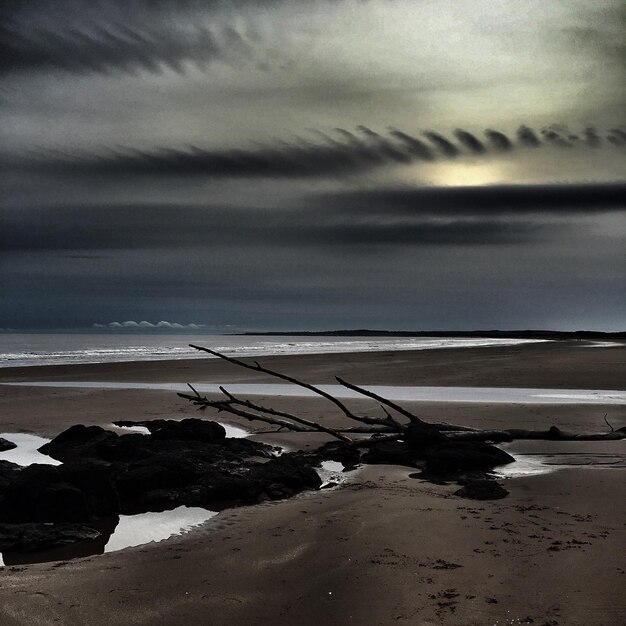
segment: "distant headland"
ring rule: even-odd
[[[350,337],[435,337],[458,338],[499,338],[561,340],[626,340],[626,331],[614,332],[590,331],[518,330],[483,330],[461,331],[408,331],[361,329],[342,329],[338,330],[316,331],[276,331],[233,333],[237,335],[246,336],[327,336]]]

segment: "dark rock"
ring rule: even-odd
[[[5,490],[2,509],[0,515],[1,520],[12,523],[33,522],[88,522],[101,517],[113,516],[119,514],[119,500],[110,478],[111,470],[107,465],[83,462],[56,466],[34,464],[23,469]]]
[[[409,448],[416,450],[422,451],[427,449],[438,443],[445,441],[445,435],[435,428],[429,425],[416,424],[410,423],[403,434],[403,438]]]
[[[188,440],[197,442],[210,443],[217,442],[225,439],[226,432],[223,426],[217,422],[193,418],[189,418],[181,421],[171,420],[157,420],[145,423],[146,427],[150,430],[152,436],[156,439],[165,439]]]
[[[455,495],[469,499],[482,500],[490,500],[501,499],[507,496],[509,492],[500,485],[495,480],[470,480],[460,489],[455,492]]]
[[[39,523],[29,524],[0,524],[0,553],[39,551],[80,542],[92,542],[98,540],[101,533],[94,528],[80,524],[62,523],[53,524]]]
[[[13,442],[9,441],[3,438],[0,438],[0,452],[2,452],[10,450],[15,448],[18,446]]]
[[[204,507],[210,510],[220,510],[227,507],[242,504],[253,504],[262,499],[263,487],[261,482],[253,479],[249,474],[248,468],[214,468],[204,473],[200,479],[188,490],[189,504]]]
[[[0,460],[0,492],[4,490],[17,476],[22,469],[22,466],[16,464],[5,460]]]
[[[356,447],[340,441],[332,441],[325,444],[316,450],[316,454],[322,460],[329,460],[342,463],[345,468],[353,468],[360,463],[360,451]]]
[[[402,465],[410,467],[419,467],[421,455],[416,450],[408,448],[403,442],[395,441],[382,441],[371,445],[369,449],[362,457],[362,461],[369,464],[387,464]]]
[[[304,455],[294,454],[286,454],[265,463],[253,465],[250,469],[250,476],[262,483],[267,492],[269,485],[280,485],[291,491],[291,495],[307,489],[318,489],[321,485],[321,479]]]
[[[89,448],[88,452],[93,458],[112,463],[129,463],[150,457],[155,453],[150,448],[150,437],[142,434],[127,434],[104,440]]]
[[[165,453],[155,455],[131,464],[114,476],[114,483],[119,495],[122,512],[132,514],[148,510],[165,510],[180,499],[171,492],[179,492],[192,484],[197,477],[202,473],[202,464],[190,458],[176,454],[170,454]]]
[[[67,463],[73,460],[96,460],[111,463],[133,463],[163,454],[173,454],[186,455],[190,452],[200,452],[211,454],[215,462],[229,459],[234,460],[255,456],[269,458],[273,452],[272,446],[239,438],[225,439],[225,429],[217,422],[194,419],[180,420],[154,420],[141,423],[149,426],[153,434],[145,435],[134,433],[119,436],[98,427],[73,426],[48,443],[39,450]]]
[[[176,454],[180,456],[195,455],[202,455],[212,462],[218,462],[230,460],[236,461],[255,456],[266,458],[272,457],[273,450],[271,446],[245,439],[233,438],[220,439],[210,443],[205,440],[198,440],[156,435],[127,434],[98,444],[89,451],[93,458],[113,463],[132,463],[148,459],[160,454]]]
[[[208,452],[219,449],[219,453],[224,460],[233,461],[243,458],[259,457],[262,458],[274,458],[276,449],[270,445],[244,438],[228,438],[219,443],[219,448],[207,448],[204,449]]]
[[[98,426],[94,426],[74,425],[61,433],[52,440],[39,448],[39,451],[56,459],[65,462],[85,458],[93,457],[95,447],[102,442],[118,438],[117,434],[106,430]]]
[[[494,467],[514,462],[514,458],[502,450],[494,446],[480,442],[451,441],[440,444],[427,451],[425,469],[427,473],[446,475],[469,471],[490,469]]]
[[[176,454],[184,456],[191,452],[201,452],[211,454],[214,461],[235,460],[256,456],[268,458],[274,453],[272,446],[240,438],[225,439],[225,430],[221,424],[211,421],[191,418],[180,421],[172,420],[153,420],[142,422],[117,422],[117,424],[144,425],[152,432],[149,436],[136,433],[119,435],[95,426],[87,427],[80,425],[71,427],[40,448],[40,451],[64,462],[83,460],[103,461],[114,464],[139,462],[163,454]]]
[[[318,489],[321,485],[321,478],[310,465],[311,461],[303,454],[296,453],[284,455],[264,463],[237,464],[230,466],[214,466],[204,473],[188,491],[189,503],[213,510],[219,510],[228,506],[235,506],[239,504],[250,504],[266,500],[274,500],[290,497],[306,489]]]
[[[57,521],[61,520],[72,521],[84,521],[92,519],[94,517],[87,494],[76,485],[66,482],[53,482],[42,487],[38,493],[37,509],[41,518]]]

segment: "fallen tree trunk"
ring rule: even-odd
[[[177,394],[202,409],[213,408],[219,412],[224,411],[251,421],[260,421],[277,427],[277,432],[284,429],[305,433],[310,432],[325,433],[342,442],[356,447],[368,447],[373,443],[391,440],[405,440],[411,445],[427,446],[447,441],[506,442],[517,440],[592,441],[612,441],[626,438],[626,428],[615,429],[605,420],[611,431],[595,433],[576,433],[566,432],[553,425],[547,430],[508,429],[496,430],[484,430],[444,423],[428,423],[398,404],[371,391],[337,377],[339,384],[379,403],[385,417],[358,415],[342,402],[319,387],[263,366],[256,361],[249,363],[201,346],[189,344],[195,349],[212,355],[235,365],[269,375],[309,390],[332,403],[350,420],[357,422],[358,426],[332,428],[317,421],[310,420],[291,413],[260,405],[248,399],[240,399],[220,385],[220,390],[224,397],[219,399],[211,399],[201,395],[189,384],[192,394],[181,393]],[[353,437],[349,435],[369,435],[369,437]],[[396,412],[398,416],[392,415],[388,409]]]

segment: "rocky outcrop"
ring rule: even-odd
[[[158,439],[190,441],[208,443],[212,443],[222,441],[226,438],[226,432],[224,427],[217,422],[193,418],[190,418],[179,421],[171,420],[156,420],[140,423],[148,429],[153,437]]]
[[[47,443],[39,448],[40,452],[60,461],[66,462],[76,460],[80,458],[89,458],[94,456],[94,451],[99,444],[115,439],[119,436],[112,432],[106,430],[98,426],[85,426],[80,424],[72,426]]]
[[[150,422],[119,422],[118,425],[149,425],[150,435],[134,433],[119,435],[97,426],[76,425],[71,427],[40,448],[39,451],[65,463],[87,460],[100,461],[113,464],[126,463],[133,463],[162,454],[186,454],[193,451],[211,454],[216,462],[227,459],[236,460],[253,456],[270,457],[274,449],[266,444],[240,439],[225,439],[225,428],[220,423],[192,418],[181,421],[169,420],[154,420],[154,425]]]
[[[219,423],[196,419],[179,421],[129,422],[123,425],[144,425],[150,430],[150,435],[135,434],[118,435],[99,427],[78,425],[71,427],[43,446],[40,451],[65,462],[59,466],[34,465],[27,468],[17,477],[9,467],[0,521],[15,523],[54,522],[86,522],[116,515],[171,509],[181,505],[202,506],[211,510],[291,496],[305,489],[319,489],[321,481],[313,466],[328,457],[314,454],[287,454],[275,459],[275,449],[268,445],[246,439],[225,438],[225,430]],[[329,455],[347,458],[350,452],[333,447],[327,450]]]

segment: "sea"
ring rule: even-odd
[[[112,332],[92,333],[12,333],[0,333],[0,368],[45,365],[55,365],[205,358],[209,356],[192,348],[188,344],[200,345],[231,356],[257,356],[415,350],[513,345],[533,342],[537,340],[496,338],[362,337],[310,336],[223,335],[181,333],[177,334]]]

